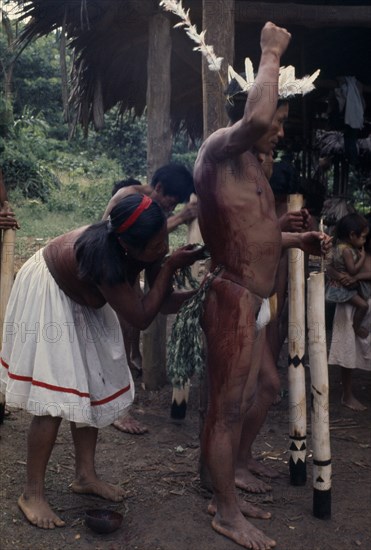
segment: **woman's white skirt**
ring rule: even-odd
[[[369,309],[363,321],[362,326],[366,328],[369,334],[367,338],[361,338],[356,335],[353,328],[353,320],[355,309],[351,304],[337,304],[333,321],[333,326],[331,343],[328,361],[330,365],[337,365],[345,368],[352,369],[358,368],[364,370],[371,371],[371,299],[368,299]]]
[[[47,268],[41,250],[23,265],[16,278],[7,307],[3,330],[0,373],[0,390],[6,397],[7,406],[21,408],[37,416],[48,415],[65,418],[70,421],[99,428],[109,425],[127,410],[134,398],[134,385],[126,357],[122,334],[117,315],[108,304],[98,309],[79,305],[61,291]]]

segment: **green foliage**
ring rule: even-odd
[[[30,108],[26,107],[21,116],[13,121],[13,126],[9,125],[8,138],[3,140],[3,147],[0,151],[0,165],[4,175],[4,179],[7,189],[19,188],[25,197],[40,199],[45,202],[49,197],[51,189],[59,186],[60,182],[53,172],[49,169],[43,161],[49,158],[50,150],[47,141],[48,124],[40,117],[34,116]]]
[[[45,202],[49,197],[51,189],[59,186],[59,181],[53,173],[49,169],[42,165],[37,163],[32,159],[28,159],[22,155],[18,151],[14,151],[10,156],[6,153],[1,156],[0,165],[3,173],[6,186],[8,190],[17,188],[21,190],[25,197],[30,198],[38,198]]]
[[[201,142],[195,143],[190,140],[184,131],[175,136],[172,154],[172,161],[183,164],[192,172],[193,172],[194,165]]]
[[[42,113],[44,118],[51,127],[63,125],[63,114],[59,57],[59,52],[56,33],[52,33],[29,44],[17,59],[14,69],[13,87],[14,91],[14,113],[20,117],[26,105],[32,106],[34,112]]]
[[[127,113],[122,116],[118,114],[118,110],[114,108],[105,116],[105,128],[98,133],[90,133],[88,140],[88,146],[99,151],[105,151],[108,156],[118,162],[124,175],[142,179],[146,173],[146,165],[147,145],[146,141],[147,131],[147,124],[146,117],[135,118],[132,113]]]
[[[8,101],[0,91],[0,138],[3,138],[7,136],[11,130],[13,123],[13,116],[12,105],[9,100]]]

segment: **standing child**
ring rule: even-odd
[[[338,222],[335,229],[336,245],[332,257],[330,267],[339,272],[344,272],[352,277],[356,276],[362,268],[366,257],[364,246],[369,230],[367,220],[362,216],[356,213],[352,213],[341,218]],[[349,287],[344,284],[344,279],[340,280],[331,277],[331,268],[330,270],[330,277],[326,292],[326,300],[330,302],[341,303],[349,303],[355,307],[355,311],[353,319],[353,327],[355,334],[361,338],[366,338],[369,332],[362,326],[362,322],[368,310],[368,304],[361,294],[358,283]]]
[[[332,278],[337,278],[345,287],[359,282],[361,296],[368,302],[369,308],[362,325],[368,333],[367,338],[358,338],[351,329],[355,309],[347,303],[337,304],[333,322],[333,328],[328,363],[332,365],[337,365],[341,367],[342,396],[341,403],[345,406],[355,411],[362,411],[367,409],[354,395],[352,381],[354,369],[371,372],[371,215],[368,214],[369,231],[364,248],[366,253],[365,261],[358,274],[352,277],[345,273],[339,273],[330,268]]]

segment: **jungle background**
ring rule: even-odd
[[[0,165],[2,169],[10,203],[20,223],[21,229],[17,232],[16,263],[17,268],[46,240],[76,227],[99,220],[110,197],[113,182],[130,176],[146,182],[146,115],[136,119],[130,112],[120,116],[114,108],[105,116],[105,128],[98,133],[91,129],[85,137],[79,127],[73,128],[73,112],[67,118],[62,96],[69,91],[63,89],[61,70],[61,36],[56,32],[31,43],[15,58],[14,42],[22,29],[4,14],[1,25],[0,44]],[[187,137],[182,133],[174,138],[172,161],[185,163],[191,170],[197,152],[189,150]],[[186,230],[183,226],[172,235],[173,247],[183,243]],[[68,51],[63,60],[66,64],[68,75],[72,64]]]

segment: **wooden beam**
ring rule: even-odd
[[[169,162],[172,145],[172,136],[170,122],[170,102],[171,92],[170,69],[171,50],[170,21],[162,12],[152,16],[149,25],[149,42],[147,72],[148,81],[147,86],[147,120],[148,124],[147,141],[147,177],[149,182],[156,169]],[[166,315],[158,314],[154,321],[143,334],[143,383],[146,389],[155,390],[163,386],[167,382],[166,369]]]
[[[308,5],[283,2],[264,2],[236,0],[235,13],[235,19],[236,23],[258,23],[263,24],[267,21],[272,21],[276,24],[281,25],[296,25],[311,28],[334,27],[371,27],[371,7],[358,5],[352,6],[332,5]],[[200,0],[187,0],[185,3],[186,7],[190,7],[192,15],[201,16],[201,11]]]
[[[235,19],[234,12],[235,0],[203,0],[203,19],[202,28],[207,30],[206,37],[206,44],[217,45],[216,54],[224,59],[220,73],[210,70],[204,56],[202,63],[204,138],[222,126],[226,126],[228,121],[225,109],[225,102],[224,89],[227,84],[227,75],[228,63],[233,63],[234,55],[234,23]]]
[[[311,5],[284,3],[247,2],[240,2],[236,1],[236,22],[249,23],[253,22],[260,23],[264,23],[269,20],[279,25],[297,25],[307,27],[371,27],[371,6],[347,6],[335,5],[331,6],[321,5]]]

